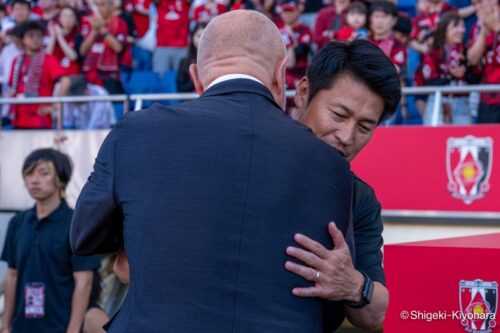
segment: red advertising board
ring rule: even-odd
[[[386,245],[384,251],[384,262],[388,288],[391,294],[388,311],[384,323],[384,333],[410,333],[435,332],[458,333],[462,332],[485,333],[500,332],[498,310],[498,284],[500,280],[500,271],[498,267],[500,260],[500,233],[486,235],[472,236],[411,243]]]
[[[500,155],[500,125],[480,125],[463,127],[384,127],[378,128],[369,144],[352,163],[353,170],[374,188],[384,210],[388,211],[395,210],[453,212],[500,213],[500,160],[496,160]]]

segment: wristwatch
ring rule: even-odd
[[[364,277],[364,283],[361,295],[361,299],[359,302],[347,301],[343,301],[343,304],[347,306],[355,309],[359,309],[371,303],[373,295],[374,289],[374,283],[366,273],[360,271],[360,272]]]

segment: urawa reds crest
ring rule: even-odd
[[[468,136],[460,138],[449,138],[447,141],[447,163],[448,189],[451,193],[453,197],[463,200],[465,204],[469,204],[476,200],[482,198],[490,189],[489,181],[492,168],[493,158],[493,140],[488,137],[479,138],[472,136]]]
[[[477,333],[490,333],[494,331],[496,327],[496,317],[498,297],[498,283],[494,281],[488,282],[477,279],[473,281],[460,281],[459,295],[460,305],[460,317],[461,323],[466,332]]]

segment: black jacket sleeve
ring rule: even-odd
[[[108,253],[117,251],[122,245],[123,241],[123,218],[121,209],[117,203],[114,193],[114,154],[122,122],[120,122],[110,133],[105,140],[100,149],[94,165],[94,169],[83,189],[77,201],[71,225],[70,234],[70,242],[72,251],[77,255],[90,255]]]

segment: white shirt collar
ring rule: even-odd
[[[254,77],[246,74],[227,74],[222,76],[221,76],[216,79],[210,83],[206,90],[215,85],[222,82],[235,79],[247,79],[255,81],[263,85],[265,85],[261,81]]]

